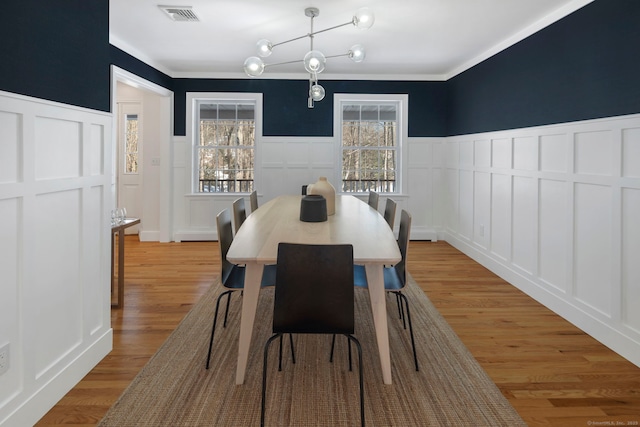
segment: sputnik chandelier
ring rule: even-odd
[[[319,8],[310,7],[305,9],[305,15],[310,18],[310,33],[278,43],[273,43],[266,39],[262,39],[257,42],[258,56],[248,57],[244,63],[244,70],[249,77],[257,77],[261,75],[266,67],[302,62],[305,69],[309,74],[308,108],[313,108],[315,101],[321,101],[325,95],[325,90],[318,82],[318,74],[324,71],[327,59],[345,56],[357,63],[363,61],[366,55],[364,47],[359,44],[354,45],[344,54],[326,56],[321,52],[314,49],[314,36],[318,34],[348,25],[352,25],[359,29],[368,29],[374,24],[374,16],[372,11],[366,7],[359,9],[352,18],[351,21],[325,29],[314,32],[314,20],[319,14]],[[305,38],[310,38],[310,49],[306,54],[303,59],[270,64],[265,64],[260,57],[265,58],[271,55],[274,47]]]

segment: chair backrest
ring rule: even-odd
[[[369,191],[368,202],[368,204],[372,207],[377,210],[378,209],[379,199],[379,195],[377,192],[373,191]]]
[[[274,296],[273,333],[306,333],[353,334],[354,328],[353,246],[349,244],[315,245],[280,243],[278,247],[275,298]]]
[[[406,284],[406,260],[410,236],[411,220],[412,220],[411,216],[404,208],[401,212],[400,224],[399,229],[399,234],[397,242],[402,257],[401,261],[394,266],[395,270],[403,285]]]
[[[256,211],[258,208],[258,198],[257,191],[255,190],[250,193],[250,199],[251,211],[252,213]]]
[[[234,227],[236,234],[240,227],[246,219],[246,210],[245,205],[244,198],[237,198],[233,203],[233,207]]]
[[[216,216],[217,231],[221,257],[221,282],[225,284],[234,267],[234,265],[227,260],[227,254],[233,240],[233,233],[231,215],[229,209],[225,209]]]
[[[392,199],[387,197],[386,201],[384,214],[384,218],[389,225],[392,230],[393,230],[394,226],[396,210],[396,202]]]

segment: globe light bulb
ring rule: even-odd
[[[319,51],[314,50],[308,52],[305,56],[303,61],[305,69],[312,74],[316,74],[321,72],[325,69],[326,59],[323,53]]]
[[[358,44],[351,47],[348,53],[348,57],[354,62],[358,63],[363,61],[364,60],[366,56],[366,52],[364,46]]]
[[[272,43],[268,40],[266,39],[262,39],[257,42],[257,47],[259,56],[262,57],[267,57],[271,55],[273,47]]]
[[[318,84],[313,84],[310,90],[310,95],[314,102],[315,101],[321,101],[325,96],[325,90],[322,86]]]
[[[375,21],[375,17],[372,10],[368,7],[364,7],[357,10],[353,18],[353,24],[359,29],[367,29],[371,27]]]
[[[251,77],[255,77],[259,76],[263,73],[265,65],[261,59],[257,57],[250,57],[245,60],[244,65],[244,70],[247,75]]]

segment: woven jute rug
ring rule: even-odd
[[[393,385],[383,384],[369,300],[368,290],[356,289],[356,336],[362,344],[365,388],[365,419],[368,426],[513,426],[526,425],[482,369],[419,287],[411,279],[405,293],[409,299],[420,368],[419,372],[415,371],[408,329],[402,329],[394,296],[387,297],[387,304]],[[271,334],[273,288],[261,291],[244,385],[235,385],[235,375],[241,304],[240,292],[233,293],[227,328],[221,328],[222,309],[218,323],[210,370],[204,368],[216,298],[222,290],[219,284],[214,284],[194,307],[103,418],[98,426],[259,426],[260,414],[263,346]],[[352,426],[360,424],[357,364],[354,357],[354,371],[348,371],[347,339],[339,336],[333,363],[329,363],[331,336],[294,335],[296,363],[292,363],[289,348],[285,341],[282,372],[277,368],[278,342],[271,346],[268,370],[267,406],[266,426]]]

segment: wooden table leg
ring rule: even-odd
[[[245,279],[245,284],[242,301],[242,313],[240,330],[236,378],[236,385],[242,385],[244,381],[255,317],[260,289],[261,280],[263,272],[263,265],[254,262],[246,264]]]
[[[384,285],[383,266],[379,264],[367,264],[365,267],[373,317],[376,334],[383,379],[384,384],[392,384],[389,342],[387,319],[386,305]]]
[[[114,232],[112,230],[111,235],[111,273],[110,271],[111,277],[111,295],[113,298],[113,294],[115,287],[115,274],[114,269],[115,265],[114,244],[115,240],[114,236]]]
[[[119,231],[118,256],[118,307],[122,308],[124,304],[124,260],[125,238],[125,234],[124,229]]]

